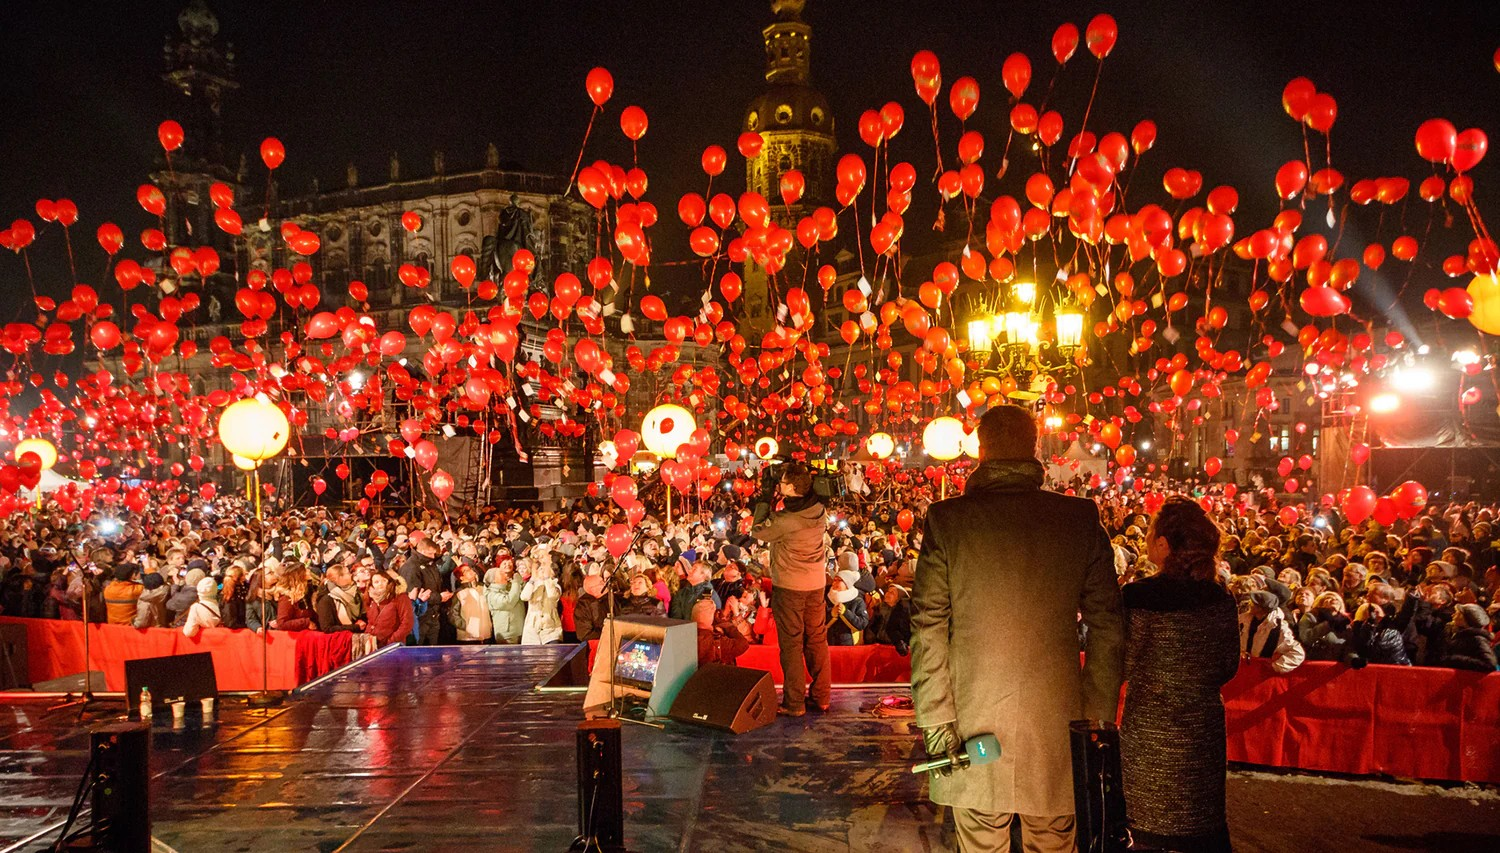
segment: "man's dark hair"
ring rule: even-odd
[[[1035,458],[1038,433],[1035,419],[1029,410],[1016,405],[1002,405],[990,409],[982,417],[977,428],[981,459],[1026,459]]]
[[[782,471],[782,481],[790,485],[798,496],[806,496],[812,489],[812,471],[803,463],[794,461],[786,464]]]

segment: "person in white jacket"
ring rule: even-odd
[[[221,623],[221,613],[218,598],[218,585],[214,579],[206,577],[198,581],[196,588],[198,600],[190,605],[183,631],[187,637],[196,637],[203,628],[219,627]]]
[[[459,589],[449,604],[449,613],[456,630],[457,641],[462,644],[478,644],[490,642],[493,628],[485,588],[479,581],[478,573],[473,566],[466,563],[458,568]]]
[[[1262,590],[1250,594],[1250,607],[1239,615],[1240,648],[1242,657],[1271,659],[1273,670],[1279,673],[1288,672],[1300,666],[1305,657],[1305,652],[1280,606],[1275,594]]]
[[[531,560],[523,560],[523,576],[525,583],[521,592],[521,599],[526,602],[527,610],[521,641],[524,646],[556,642],[562,640],[562,628],[558,607],[561,596],[561,588],[556,578],[549,559],[545,557],[536,563],[528,575],[526,565]]]

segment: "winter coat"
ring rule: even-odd
[[[916,722],[923,729],[953,722],[962,738],[993,732],[1003,746],[999,760],[930,780],[930,798],[937,804],[994,812],[1046,815],[1072,814],[1075,808],[1069,725],[1074,719],[1115,719],[1122,677],[1123,625],[1112,549],[1095,502],[1043,490],[1044,469],[1036,459],[984,461],[969,478],[964,495],[933,504],[927,511],[912,600],[912,690]],[[1076,628],[1079,612],[1091,630],[1085,665],[1080,669]]]
[[[857,594],[844,604],[841,616],[834,615],[838,609],[837,605],[830,603],[828,607],[827,623],[828,627],[828,644],[834,646],[849,646],[866,643],[867,639],[862,635],[858,644],[854,638],[854,631],[863,632],[869,623],[868,609],[862,597]]]
[[[910,598],[903,594],[893,607],[881,602],[871,620],[871,626],[867,634],[868,639],[876,643],[894,646],[897,654],[904,655],[909,653],[912,634]]]
[[[692,621],[691,613],[694,605],[702,597],[706,595],[711,596],[716,611],[722,609],[724,603],[714,591],[710,580],[693,586],[682,586],[671,596],[671,602],[667,612],[669,618],[687,621]]]
[[[221,623],[220,607],[217,598],[217,589],[212,580],[206,580],[201,583],[208,589],[198,591],[198,599],[188,610],[186,621],[182,630],[186,637],[196,637],[202,629],[218,627]]]
[[[773,587],[793,591],[820,591],[825,588],[827,575],[827,551],[824,541],[827,519],[825,506],[814,498],[802,506],[811,496],[791,500],[798,509],[774,512],[762,523],[752,528],[751,536],[770,545],[770,568]]]
[[[358,633],[359,629],[355,623],[363,617],[362,603],[356,591],[354,601],[354,611],[346,614],[350,621],[346,625],[341,617],[338,600],[326,590],[320,590],[314,601],[315,622],[318,629],[327,632],[345,632]]]
[[[164,585],[152,590],[144,590],[136,601],[136,614],[132,623],[135,628],[168,627],[168,617],[166,607],[169,589]]]
[[[489,642],[493,636],[493,626],[485,590],[481,584],[473,583],[460,587],[449,604],[450,618],[455,627],[458,642]]]
[[[580,642],[600,639],[604,621],[608,618],[608,598],[603,596],[598,597],[582,592],[576,600],[573,616],[576,636]]]
[[[1305,651],[1294,635],[1291,626],[1282,611],[1278,609],[1270,612],[1267,617],[1256,625],[1253,636],[1249,635],[1253,616],[1247,611],[1238,616],[1240,649],[1243,655],[1271,659],[1273,670],[1279,673],[1288,672],[1298,667],[1305,660]]]
[[[170,587],[171,592],[167,599],[165,607],[171,620],[171,627],[179,627],[185,624],[188,609],[198,600],[197,592],[194,586],[190,584],[177,584]]]
[[[276,603],[276,623],[275,630],[287,631],[316,630],[315,614],[314,610],[308,606],[306,601],[288,596],[281,596]]]
[[[1446,653],[1438,665],[1446,667],[1484,672],[1494,672],[1497,668],[1497,657],[1493,647],[1492,635],[1485,628],[1466,627],[1457,631],[1446,643]]]
[[[562,639],[562,627],[557,606],[561,597],[561,588],[555,579],[540,580],[534,579],[526,581],[521,591],[521,597],[527,606],[521,641],[525,646],[556,642]]]
[[[132,625],[138,612],[137,601],[145,589],[141,583],[133,581],[123,581],[116,579],[105,585],[103,589],[103,600],[108,623],[116,625]]]
[[[1133,833],[1150,835],[1153,849],[1200,849],[1182,842],[1227,831],[1225,811],[1226,755],[1225,714],[1220,689],[1235,676],[1239,663],[1237,614],[1233,598],[1215,582],[1159,575],[1126,585],[1122,591],[1129,632],[1126,655],[1127,694],[1120,733],[1120,753],[1128,818]]]
[[[1336,614],[1320,619],[1314,612],[1310,611],[1300,617],[1297,628],[1297,637],[1304,650],[1306,660],[1337,662],[1343,660],[1350,651],[1350,620],[1346,615]]]
[[[490,613],[494,641],[513,644],[520,642],[527,608],[521,597],[523,581],[515,574],[507,585],[499,583],[500,571],[492,568],[485,576],[485,586],[487,603]]]
[[[369,595],[365,596],[365,608],[367,624],[366,633],[375,637],[380,647],[402,642],[412,630],[415,621],[411,599],[403,592],[392,591],[390,597],[384,602],[379,602]]]
[[[731,622],[719,625],[712,629],[699,628],[697,633],[698,643],[698,666],[714,663],[732,666],[736,664],[737,658],[749,649],[750,642]]]
[[[1367,663],[1398,665],[1411,665],[1400,631],[1386,626],[1384,622],[1377,624],[1369,620],[1360,620],[1354,624],[1352,644],[1354,651],[1361,655]]]

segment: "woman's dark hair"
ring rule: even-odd
[[[1203,580],[1213,580],[1216,573],[1216,561],[1221,535],[1219,528],[1207,515],[1199,504],[1185,497],[1173,496],[1166,500],[1153,521],[1151,536],[1165,538],[1171,550],[1160,570],[1164,574]]]

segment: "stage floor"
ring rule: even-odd
[[[153,830],[159,840],[178,851],[564,851],[576,833],[574,730],[581,714],[581,694],[536,692],[572,648],[555,646],[398,649],[363,663],[267,713],[248,710],[240,700],[225,699],[217,726],[175,732],[159,721],[153,736]],[[887,689],[836,689],[833,713],[777,722],[742,736],[677,726],[664,731],[628,725],[623,733],[627,843],[635,851],[912,851],[952,849],[941,813],[925,801],[923,781],[905,771],[921,749],[907,721],[876,718],[865,712]],[[1240,850],[1500,850],[1500,796],[1482,789],[1336,782],[1315,777],[1236,772],[1230,779],[1231,824]],[[0,849],[43,850],[45,842],[16,843],[63,820],[87,758],[87,728],[76,724],[77,711],[48,711],[44,701],[0,705]]]

